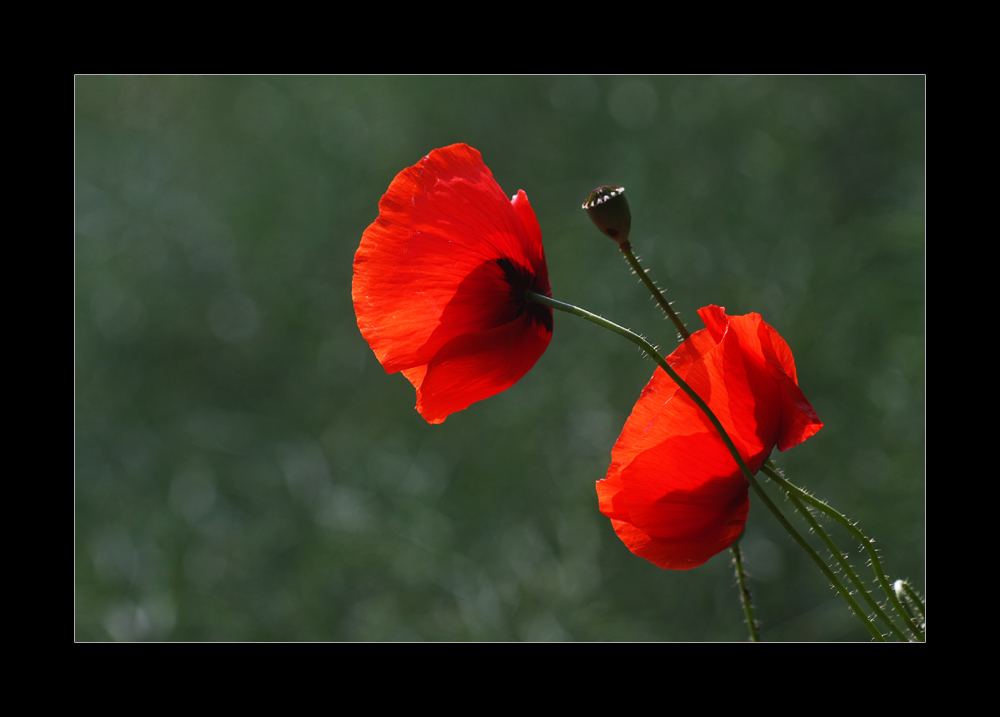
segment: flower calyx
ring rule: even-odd
[[[613,185],[604,185],[593,190],[587,198],[582,207],[600,231],[618,243],[623,252],[632,248],[628,240],[631,223],[631,215],[624,187]]]

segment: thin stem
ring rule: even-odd
[[[907,617],[911,620],[915,619],[911,606],[911,601],[908,595],[906,595],[902,590],[903,580],[897,580],[893,587],[898,588],[897,593],[897,597],[901,597],[901,603],[906,613]]]
[[[683,341],[690,337],[690,333],[679,317],[674,311],[659,289],[651,279],[643,268],[629,245],[628,248],[620,247],[623,254],[634,271],[639,277],[667,315],[674,324]]]
[[[904,590],[909,598],[914,604],[919,613],[920,613],[921,619],[925,620],[925,605],[924,603],[918,594],[910,585],[908,581],[904,580],[902,584]]]
[[[867,617],[857,602],[819,555],[805,539],[790,523],[771,500],[755,478],[751,476],[750,483],[756,494],[789,534],[816,564],[824,574],[832,585],[840,594],[855,614],[859,618],[876,641],[885,642],[885,638]]]
[[[526,300],[536,302],[578,316],[620,335],[642,348],[692,400],[711,421],[747,481],[761,500],[788,533],[813,560],[877,641],[886,640],[866,617],[857,602],[813,548],[790,523],[772,501],[750,471],[716,415],[698,395],[674,370],[648,341],[627,329],[581,308],[527,290],[524,295]]]
[[[579,307],[546,297],[531,291],[525,291],[525,300],[533,301],[578,316],[620,335],[642,348],[694,402],[705,414],[713,424],[743,474],[751,485],[755,482],[751,473],[719,420],[708,406],[693,389],[688,386],[658,352],[656,348],[642,337],[627,329]]]
[[[914,620],[908,620],[905,611],[883,571],[878,554],[872,545],[872,541],[868,538],[852,523],[843,515],[828,505],[788,481],[769,465],[765,464],[762,468],[763,472],[790,494],[794,492],[797,497],[827,514],[851,533],[861,544],[868,554],[874,571],[881,586],[899,616],[907,622],[909,628],[919,642],[925,641],[924,636]]]
[[[863,585],[860,579],[827,533],[812,515],[807,507],[792,493],[787,493],[789,499],[798,512],[802,515],[816,534],[836,559],[842,570],[873,611],[878,616],[887,624],[894,635],[901,641],[908,642],[908,638],[882,609]]]
[[[746,578],[743,566],[741,548],[738,540],[729,547],[733,556],[733,562],[740,591],[740,597],[746,618],[751,642],[760,642],[757,623],[754,618],[751,595]]]

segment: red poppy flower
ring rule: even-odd
[[[612,462],[606,478],[597,483],[601,512],[609,517],[616,532],[632,552],[663,568],[682,570],[696,567],[730,546],[742,532],[749,511],[748,484],[713,425],[705,415],[661,368],[657,368],[634,408],[612,452]],[[815,434],[823,425],[799,388],[792,353],[783,338],[757,314],[727,316],[723,307],[709,306],[698,311],[707,328],[694,333],[666,359],[674,369],[709,406],[725,428],[752,473],[756,473],[776,445],[782,452]]]
[[[416,387],[418,412],[430,423],[441,423],[450,414],[508,388],[528,372],[548,346],[552,332],[552,309],[523,299],[526,289],[551,297],[539,224],[523,190],[508,200],[476,150],[462,143],[436,150],[397,175],[380,201],[378,219],[366,229],[354,260],[353,301],[360,330],[388,374],[400,371]]]

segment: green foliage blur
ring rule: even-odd
[[[668,353],[676,336],[611,241],[596,231],[580,204],[599,184],[625,185],[633,215],[631,242],[692,331],[702,327],[695,310],[716,303],[735,315],[759,311],[793,348],[802,389],[826,425],[817,436],[775,458],[788,476],[844,512],[878,541],[888,574],[925,589],[925,402],[924,77],[587,77],[77,77],[75,101],[75,534],[76,638],[80,640],[624,640],[747,640],[728,552],[689,572],[663,571],[628,552],[599,510],[594,484],[608,469],[611,447],[654,367],[631,344],[584,321],[557,314],[552,345],[515,387],[431,427],[414,411],[414,390],[401,375],[386,375],[358,331],[351,301],[352,257],[393,176],[435,148],[462,141],[478,149],[507,195],[525,189],[541,223],[554,295],[642,332]],[[871,640],[862,625],[751,492],[751,511],[743,544],[763,640]],[[830,523],[831,533],[868,581],[873,576],[846,534]],[[807,525],[767,486],[804,533]]]

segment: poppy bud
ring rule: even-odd
[[[588,215],[601,232],[615,240],[623,251],[629,250],[632,246],[628,240],[631,222],[631,215],[628,202],[624,195],[624,187],[611,185],[604,185],[592,191],[582,206],[587,211]]]

